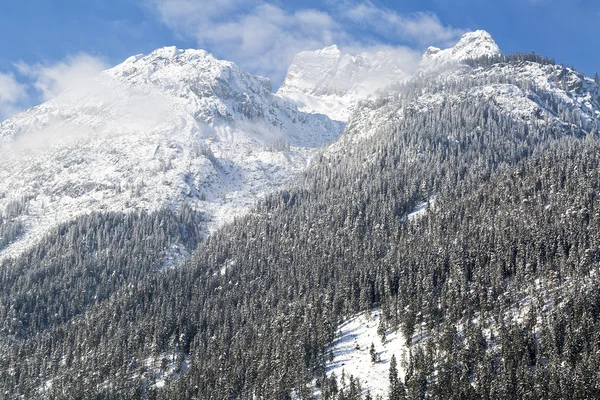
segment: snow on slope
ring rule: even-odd
[[[436,198],[434,194],[426,201],[424,201],[416,205],[414,209],[406,216],[406,220],[410,221],[414,221],[419,219],[426,215],[429,211],[431,209],[435,208],[435,204]]]
[[[364,393],[369,391],[374,398],[378,395],[387,396],[389,384],[389,366],[392,355],[396,355],[400,380],[404,380],[406,363],[408,359],[408,347],[399,331],[387,330],[385,343],[381,343],[381,338],[377,333],[380,317],[380,309],[372,312],[361,313],[345,321],[339,328],[339,334],[325,353],[329,354],[330,349],[333,353],[333,361],[329,361],[326,366],[326,373],[329,378],[333,373],[339,381],[343,373],[347,377],[351,375],[359,380]],[[370,354],[371,343],[373,344],[380,362],[373,363]]]
[[[482,100],[492,104],[508,116],[526,121],[531,124],[564,124],[561,116],[548,107],[545,100],[547,94],[551,94],[562,102],[564,109],[580,115],[583,123],[589,124],[595,119],[600,122],[600,88],[593,81],[570,69],[555,65],[546,65],[530,62],[512,64],[500,63],[486,67],[470,67],[462,61],[481,56],[501,54],[488,33],[476,32],[464,36],[454,48],[443,50],[428,50],[423,57],[422,68],[413,79],[431,78],[443,90],[433,91],[426,90],[409,104],[399,102],[394,91],[403,89],[393,88],[381,95],[362,100],[353,114],[341,139],[330,147],[328,151],[352,151],[352,145],[358,141],[379,133],[386,134],[407,114],[428,112],[445,102],[465,102]],[[380,312],[362,313],[347,320],[339,328],[340,332],[330,347],[334,359],[326,364],[327,376],[334,374],[339,380],[342,374],[359,378],[364,393],[369,390],[372,396],[381,395],[386,399],[388,388],[389,360],[394,353],[399,361],[399,375],[403,380],[409,350],[403,337],[397,332],[388,331],[386,345],[382,343],[377,333]],[[416,221],[435,205],[435,195],[428,202],[419,203],[407,217],[407,221]],[[372,363],[369,352],[372,342],[382,363]],[[413,346],[420,345],[425,337],[421,332],[412,337]],[[453,84],[458,90],[444,91],[444,84]],[[461,90],[461,80],[470,82]],[[504,81],[513,83],[498,83]]]
[[[0,213],[10,202],[26,202],[29,210],[19,218],[25,223],[26,234],[0,253],[0,258],[17,254],[30,246],[52,227],[92,210],[127,211],[138,209],[154,210],[165,205],[176,207],[185,202],[208,213],[210,231],[248,210],[261,196],[286,184],[307,165],[309,158],[323,145],[336,139],[344,126],[324,116],[301,113],[293,103],[271,93],[271,85],[268,79],[247,74],[230,62],[218,60],[205,51],[162,48],[146,56],[136,56],[90,80],[85,85],[68,90],[55,99],[23,112],[0,124]]]
[[[284,81],[277,93],[297,103],[300,109],[307,112],[324,114],[335,120],[342,121],[347,121],[354,105],[357,101],[394,82],[405,80],[410,75],[409,71],[413,69],[412,63],[407,60],[407,55],[397,50],[390,49],[373,52],[363,52],[354,56],[341,51],[337,46],[333,45],[317,51],[307,51],[297,54],[289,68]]]

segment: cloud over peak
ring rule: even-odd
[[[14,63],[14,69],[17,74],[10,72],[0,72],[0,122],[21,110],[34,104],[54,98],[67,89],[84,85],[89,78],[108,68],[108,64],[102,59],[85,53],[80,53],[73,56],[67,56],[64,60],[53,63],[42,63],[28,64],[24,62]]]
[[[85,53],[80,53],[74,56],[69,56],[63,61],[58,62],[54,64],[40,64],[28,65],[21,62],[16,65],[19,72],[23,75],[33,79],[33,87],[40,93],[42,100],[48,100],[55,97],[66,89],[83,84],[89,78],[108,68],[108,65],[101,59]]]
[[[401,43],[400,47],[420,53],[423,46],[434,44],[446,45],[456,41],[464,31],[443,25],[436,15],[428,13],[399,14],[387,8],[378,6],[371,2],[358,2],[353,0],[332,2],[324,11],[310,8],[296,9],[285,8],[281,4],[265,0],[216,0],[209,3],[192,0],[148,0],[150,6],[162,23],[181,36],[194,39],[200,48],[208,49],[218,57],[234,61],[244,69],[272,78],[276,85],[280,83],[294,55],[303,50],[315,50],[335,43],[344,48],[360,49],[365,50],[372,47],[381,47],[383,43]]]
[[[20,102],[21,102],[27,99],[27,90],[26,86],[18,82],[12,73],[0,73],[0,121],[9,116],[18,110]]]

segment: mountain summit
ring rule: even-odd
[[[394,82],[406,81],[415,69],[409,56],[398,49],[388,49],[370,52],[364,52],[354,55],[342,52],[335,44],[317,51],[305,51],[297,54],[289,68],[284,81],[277,93],[295,102],[301,110],[311,113],[322,113],[335,120],[347,122],[354,106],[358,100],[363,99]],[[458,62],[470,59],[501,54],[500,50],[488,32],[480,30],[464,34],[454,47],[443,50],[436,47],[429,47],[422,58],[421,67],[434,67],[449,61]]]
[[[427,49],[423,56],[422,64],[441,63],[448,61],[461,61],[479,58],[485,56],[493,56],[501,54],[500,48],[497,45],[490,34],[482,29],[477,31],[465,33],[454,47],[442,50],[432,46]]]
[[[234,63],[217,59],[211,54],[203,50],[183,50],[172,47],[166,47],[154,51],[146,56],[137,56],[131,57],[121,64],[105,72],[120,81],[133,86],[153,86],[164,93],[179,99],[186,99],[188,104],[194,103],[194,115],[207,123],[229,123],[235,121],[267,118],[269,123],[278,124],[277,113],[269,113],[268,109],[274,105],[270,104],[272,87],[269,79],[244,72]]]

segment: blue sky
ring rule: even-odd
[[[149,52],[158,47],[173,45],[184,48],[204,48],[220,58],[232,60],[248,71],[270,77],[278,86],[293,55],[299,50],[320,48],[334,43],[351,52],[381,46],[403,47],[408,55],[418,55],[429,45],[450,46],[467,30],[484,29],[490,32],[504,53],[534,51],[575,67],[589,75],[600,69],[600,0],[426,0],[395,1],[387,0],[360,1],[350,0],[298,1],[254,0],[18,0],[3,3],[0,13],[0,110],[0,120],[19,110],[53,97],[74,82],[107,67],[118,64],[130,55]]]

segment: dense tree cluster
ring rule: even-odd
[[[28,199],[23,197],[9,202],[5,207],[5,208],[0,214],[0,251],[16,240],[24,232],[24,228],[22,220],[19,217],[28,212],[28,206],[29,202]]]
[[[82,216],[73,221],[62,225],[46,237],[26,254],[16,259],[6,259],[0,266],[0,320],[4,321],[0,334],[2,338],[21,339],[28,337],[32,333],[39,333],[52,326],[65,323],[86,310],[90,305],[102,302],[118,289],[139,282],[148,274],[163,269],[166,254],[172,245],[195,249],[199,241],[203,216],[184,206],[179,214],[166,209],[153,213],[142,212],[125,214],[119,213],[94,213]]]
[[[488,66],[501,63],[516,64],[521,64],[528,62],[544,65],[556,65],[555,60],[538,54],[534,52],[526,53],[517,52],[510,54],[500,54],[492,56],[484,56],[473,59],[468,59],[463,62],[466,64],[472,66]]]
[[[155,274],[157,249],[163,249],[173,233],[140,216],[129,225],[123,216],[96,214],[61,228],[33,251],[2,266],[3,352],[0,356],[0,392],[13,396],[60,398],[269,399],[311,398],[313,378],[327,399],[361,399],[361,383],[349,376],[341,383],[325,374],[326,348],[343,318],[379,305],[382,309],[383,327],[400,328],[411,347],[406,377],[390,371],[390,398],[531,398],[598,398],[600,389],[596,376],[600,362],[600,295],[598,269],[600,258],[600,145],[595,124],[564,108],[563,100],[510,76],[493,78],[533,91],[559,119],[512,117],[494,103],[458,94],[483,83],[466,77],[451,84],[415,79],[375,105],[382,115],[404,115],[380,126],[377,133],[351,147],[323,154],[294,186],[265,198],[253,213],[230,224],[201,244],[187,265]],[[157,374],[144,360],[165,354],[181,373],[167,376],[166,387],[157,390]],[[444,93],[450,100],[432,104],[426,112],[413,109],[424,92]],[[428,202],[426,214],[418,218],[408,218],[417,204]],[[129,226],[126,236],[100,233],[113,226]],[[159,232],[167,236],[146,242]]]

